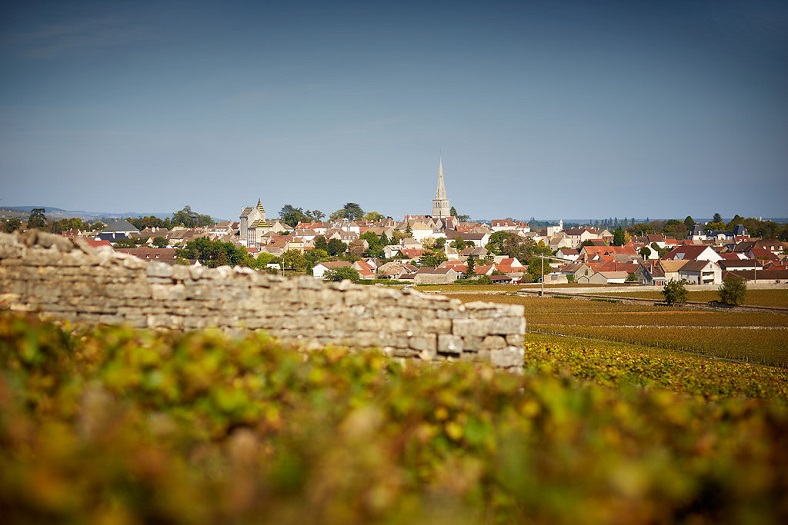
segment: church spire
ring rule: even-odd
[[[442,159],[443,158],[439,157],[439,161],[438,180],[436,192],[436,200],[446,200],[446,192],[444,182],[444,177],[442,163]]]
[[[450,216],[450,204],[448,199],[446,193],[442,163],[442,158],[439,157],[438,181],[436,190],[435,199],[433,200],[432,213],[432,218],[445,218]]]

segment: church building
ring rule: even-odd
[[[450,217],[450,202],[446,195],[442,162],[443,159],[439,158],[438,180],[435,198],[432,202],[432,218],[439,218],[441,219]]]

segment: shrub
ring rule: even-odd
[[[731,305],[739,305],[743,303],[747,290],[746,281],[739,277],[730,275],[724,279],[724,281],[718,291],[721,302]]]
[[[336,281],[349,280],[355,283],[360,282],[360,275],[358,271],[354,268],[350,267],[340,267],[333,270],[328,270],[324,276],[324,280],[331,281]]]
[[[682,282],[673,280],[667,283],[666,283],[662,291],[664,297],[666,302],[669,306],[685,304],[687,302],[688,292]]]

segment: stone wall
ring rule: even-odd
[[[525,323],[522,306],[481,303],[464,304],[442,296],[426,295],[413,290],[395,290],[382,287],[354,285],[347,281],[326,284],[311,277],[282,278],[239,267],[202,268],[149,262],[105,248],[94,249],[84,242],[34,231],[23,235],[0,234],[0,308],[25,310],[72,321],[99,324],[124,324],[141,328],[193,330],[212,327],[230,331],[263,330],[282,341],[311,349],[330,344],[362,349],[378,348],[393,356],[429,360],[460,360],[489,362],[498,368],[522,368]]]

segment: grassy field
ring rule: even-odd
[[[171,524],[301,524],[306,523],[452,525],[521,523],[530,524],[788,523],[788,447],[788,414],[786,369],[723,362],[648,347],[536,335],[527,336],[525,372],[517,375],[465,363],[428,364],[391,360],[379,353],[332,348],[301,354],[259,333],[232,340],[218,332],[157,333],[119,328],[61,327],[29,317],[0,313],[0,502],[4,523]]]
[[[699,310],[601,301],[574,300],[551,297],[534,297],[464,293],[454,296],[463,301],[486,301],[524,305],[528,332],[577,337],[603,341],[623,342],[657,348],[677,350],[714,357],[784,367],[788,367],[788,315],[770,312],[745,312],[725,310]]]

